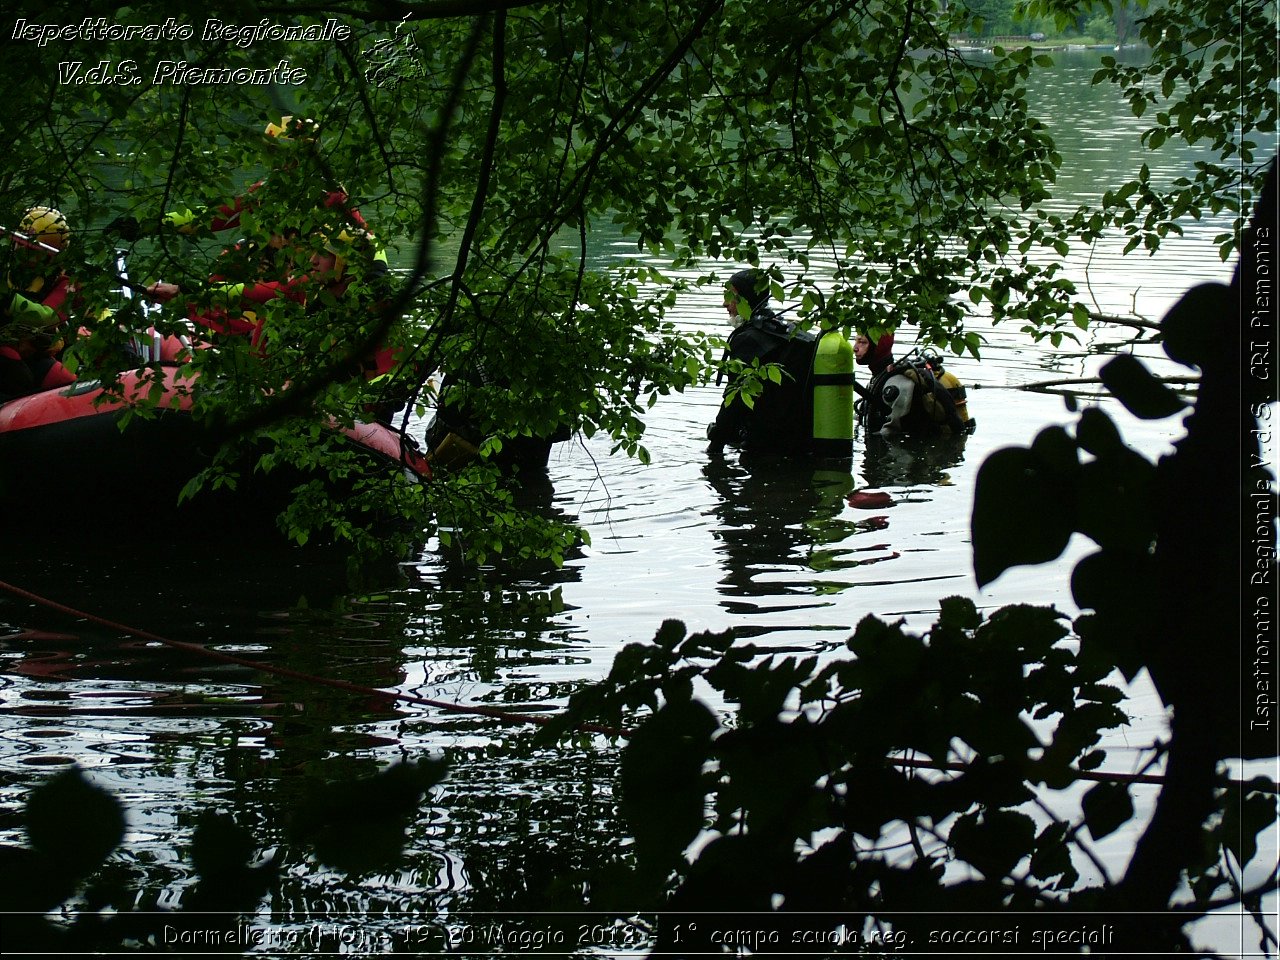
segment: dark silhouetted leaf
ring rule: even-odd
[[[80,878],[63,869],[57,868],[50,859],[30,849],[4,845],[0,847],[0,903],[4,903],[4,909],[19,912],[26,911],[37,914],[52,910],[73,893]],[[3,941],[7,947],[10,942],[9,921],[18,918],[6,916]]]
[[[1138,554],[1146,554],[1156,537],[1152,490],[1154,466],[1132,451],[1121,448],[1082,466],[1079,474],[1078,529],[1104,548]]]
[[[99,866],[124,837],[125,820],[120,804],[105,791],[89,783],[78,768],[72,768],[57,775],[32,791],[26,810],[27,833],[32,846],[51,860],[59,870],[64,870],[76,878],[83,878]]]
[[[1235,856],[1241,866],[1251,863],[1258,851],[1257,835],[1275,824],[1277,820],[1277,807],[1272,785],[1264,778],[1257,778],[1253,783],[1256,789],[1233,787],[1227,794],[1226,801],[1223,805],[1223,821],[1222,825],[1223,843]]]
[[[1080,447],[1089,453],[1098,456],[1125,446],[1123,439],[1111,418],[1097,407],[1089,407],[1081,413],[1076,430],[1077,439]]]
[[[1131,680],[1145,663],[1148,645],[1154,642],[1150,612],[1142,603],[1136,603],[1133,598],[1156,595],[1157,585],[1149,555],[1101,551],[1085,556],[1075,567],[1071,580],[1072,596],[1079,608],[1096,610],[1096,615],[1083,622],[1077,621],[1076,628],[1082,640],[1081,656],[1091,660],[1116,666]]]
[[[1165,316],[1161,323],[1166,353],[1174,360],[1187,365],[1198,365],[1204,359],[1207,345],[1207,331],[1217,318],[1235,316],[1238,306],[1228,287],[1217,283],[1199,284],[1187,291]]]
[[[1099,783],[1087,791],[1081,801],[1085,822],[1092,837],[1097,840],[1109,835],[1133,817],[1134,811],[1128,788],[1124,784],[1114,783]]]
[[[645,868],[664,873],[704,826],[705,789],[702,780],[702,768],[708,757],[711,737],[718,725],[713,715],[703,704],[692,699],[665,705],[635,732],[623,753],[620,774],[622,793],[621,809],[636,839],[637,855]]]
[[[732,629],[720,632],[699,632],[688,637],[679,647],[680,656],[686,658],[708,658],[724,655],[734,643],[735,633]]]
[[[978,628],[982,621],[982,617],[973,601],[969,598],[959,597],[944,598],[940,603],[939,625],[958,630],[972,630]]]
[[[1034,439],[1031,445],[1031,452],[1040,460],[1040,469],[1046,472],[1070,477],[1078,467],[1079,461],[1077,442],[1064,428],[1053,426],[1041,430]]]
[[[1088,771],[1096,769],[1105,761],[1106,753],[1104,750],[1098,749],[1089,752],[1080,758],[1077,765],[1080,770]]]
[[[392,866],[401,855],[408,819],[417,813],[425,793],[443,778],[447,765],[442,761],[427,760],[414,763],[397,764],[371,777],[348,783],[329,784],[316,792],[298,812],[294,827],[300,838],[311,841],[320,860],[349,874],[359,874]]]
[[[254,840],[248,832],[237,825],[229,815],[207,810],[200,818],[192,839],[191,854],[194,867],[204,880],[217,880],[236,876],[244,871],[255,850]]]
[[[1034,821],[1028,815],[1008,810],[990,810],[977,814],[968,814],[959,818],[953,826],[948,841],[958,857],[968,862],[990,879],[996,879],[1008,875],[1022,858],[1032,854],[1035,835]]]
[[[672,650],[686,636],[686,628],[683,622],[669,618],[661,624],[655,636],[655,644],[666,650]]]
[[[1037,564],[1056,559],[1066,547],[1075,528],[1075,498],[1070,479],[1049,469],[1043,459],[1030,450],[1019,448],[1005,448],[992,453],[980,468],[977,479],[972,518],[972,532],[975,575],[980,586],[985,586],[1010,567],[1023,564]]]
[[[1067,842],[1068,824],[1061,821],[1053,821],[1045,827],[1035,841],[1035,851],[1030,862],[1030,874],[1040,880],[1049,880],[1058,876],[1060,880],[1056,887],[1062,889],[1068,888],[1078,880],[1078,873],[1073,865],[1069,846]]]
[[[1184,408],[1186,404],[1177,394],[1151,374],[1139,360],[1129,355],[1120,355],[1108,362],[1100,372],[1101,379],[1110,392],[1135,416],[1144,419],[1159,419],[1171,416]]]

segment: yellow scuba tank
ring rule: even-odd
[[[840,332],[832,330],[821,335],[815,351],[812,373],[812,452],[817,456],[847,458],[852,455],[854,408],[854,356],[851,344]]]
[[[479,456],[479,448],[458,434],[449,430],[428,454],[427,459],[433,466],[449,470],[459,469]]]

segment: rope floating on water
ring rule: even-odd
[[[512,725],[549,725],[554,717],[520,714],[487,706],[452,703],[400,692],[385,690],[312,674],[276,665],[263,663],[208,648],[198,644],[172,639],[80,610],[0,580],[0,589],[55,611],[172,648],[228,664],[235,665],[281,677],[298,680],[365,696],[372,696],[396,702],[428,707],[447,712],[482,716]],[[625,736],[622,731],[600,725],[582,724],[577,727],[581,731],[615,737]]]
[[[1047,390],[1062,387],[1092,385],[1103,385],[1103,380],[1099,377],[1082,377],[1080,378],[1066,378],[1040,381],[1024,384],[1002,385],[1016,389],[1032,391]],[[1202,379],[1198,376],[1160,376],[1159,380],[1167,386],[1191,386],[1198,385]],[[985,385],[974,384],[969,386],[984,389],[991,389],[993,385]]]
[[[1074,779],[1094,782],[1162,786],[1165,782],[1165,776],[1157,774],[1127,773],[1114,771],[1082,770],[1072,768],[1070,772]],[[906,768],[965,773],[972,767],[977,766],[976,762],[941,762],[902,757],[894,757],[889,761],[892,765]],[[1275,794],[1280,792],[1280,784],[1260,778],[1249,781],[1222,779],[1221,784],[1254,789]]]
[[[172,648],[226,663],[282,677],[299,680],[352,693],[437,709],[446,712],[482,716],[512,725],[550,725],[555,717],[520,714],[491,707],[451,703],[409,694],[375,688],[255,661],[210,649],[195,643],[174,640],[74,608],[0,580],[0,589],[55,611]],[[1132,774],[1120,772],[1075,770],[1070,771],[1076,779],[1097,782],[1155,785],[1164,785],[1165,777],[1157,774]],[[978,764],[957,761],[947,762],[893,756],[886,762],[899,767],[965,773]],[[1259,777],[1249,781],[1223,780],[1228,784],[1280,794],[1280,784]],[[621,739],[627,739],[630,732],[596,724],[580,724],[574,729]]]

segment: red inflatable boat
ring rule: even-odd
[[[178,507],[179,494],[188,482],[210,463],[217,444],[191,415],[190,380],[178,379],[179,366],[160,366],[122,373],[123,398],[104,399],[103,383],[94,379],[17,398],[0,405],[0,493],[11,525],[27,521],[81,528],[86,532],[122,520],[127,526],[147,526],[146,519],[176,511],[203,517],[220,504],[234,507],[236,517],[282,510],[293,487],[308,477],[301,470],[279,469],[263,474],[247,463],[235,493],[203,491],[187,506]],[[333,426],[355,449],[368,455],[369,471],[403,471],[417,481],[429,478],[430,469],[423,455],[397,432],[379,423],[358,423],[350,427]],[[156,416],[131,416],[123,426],[121,420],[135,398],[152,392],[158,383],[166,398]]]

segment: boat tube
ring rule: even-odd
[[[289,502],[292,489],[309,478],[302,470],[282,467],[269,472],[253,471],[253,457],[246,458],[236,490],[204,490],[180,506],[179,495],[191,479],[211,464],[220,443],[191,413],[191,378],[179,365],[156,365],[121,373],[119,388],[111,391],[101,380],[88,380],[15,398],[0,405],[0,493],[11,521],[31,520],[40,527],[69,517],[81,529],[123,523],[145,527],[144,518],[177,513],[205,518],[219,506],[230,507],[238,519],[273,517]],[[403,471],[411,480],[429,479],[431,469],[412,441],[381,423],[356,423],[350,426],[330,425],[355,450],[368,456],[369,471]],[[160,403],[154,411],[135,413],[137,399],[160,390]]]

